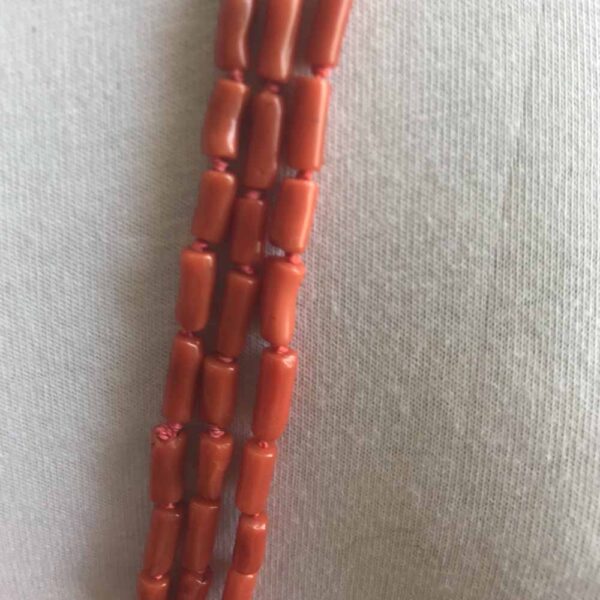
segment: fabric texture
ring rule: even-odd
[[[600,4],[595,0],[356,0],[341,66],[333,75],[332,107],[318,210],[299,307],[296,346],[302,361],[289,430],[283,438],[269,509],[272,528],[256,600],[594,600],[600,597],[600,320],[599,316]],[[205,164],[198,148],[204,107],[215,77],[211,59],[218,0],[0,0],[0,285],[1,375],[0,598],[26,600],[124,600],[132,598],[150,513],[147,495],[149,428],[157,422],[174,318],[178,251],[187,242],[199,176]],[[234,430],[238,446],[248,433],[260,342],[255,332],[242,361],[242,388]],[[214,564],[219,589],[229,560],[236,520],[232,496],[235,471],[228,482]]]

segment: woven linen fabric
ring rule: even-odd
[[[333,94],[319,204],[299,306],[296,346],[302,360],[289,429],[283,438],[268,511],[271,521],[267,558],[255,596],[259,600],[594,600],[600,597],[600,376],[599,367],[600,175],[600,4],[595,0],[356,0],[341,64],[332,76]],[[216,75],[211,61],[218,0],[0,0],[0,305],[1,357],[0,598],[24,600],[125,600],[133,597],[151,508],[147,495],[150,426],[159,422],[161,395],[174,321],[179,249],[187,243],[199,176],[206,164],[198,149],[204,107]],[[238,448],[248,432],[260,344],[256,330],[242,361],[243,380],[234,430]],[[215,600],[227,567],[237,518],[232,497],[236,468],[229,479],[215,555]]]

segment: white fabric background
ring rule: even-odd
[[[321,198],[300,305],[296,345],[303,358],[290,429],[283,441],[269,512],[273,521],[268,556],[256,597],[265,600],[592,600],[600,597],[600,429],[599,314],[600,4],[595,0],[356,0],[342,64],[333,77],[334,91]],[[204,164],[198,142],[204,105],[214,79],[211,55],[217,0],[0,0],[0,228],[1,352],[0,598],[26,600],[124,600],[132,597],[150,510],[146,495],[149,427],[157,421],[173,321],[178,250],[187,240],[198,178]],[[235,430],[239,441],[247,434],[258,345],[256,335],[244,361],[244,385]],[[230,554],[235,522],[230,494],[224,509],[215,565],[220,583]]]

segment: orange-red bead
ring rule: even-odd
[[[264,250],[265,224],[266,218],[266,202],[260,198],[244,196],[238,199],[235,206],[232,227],[230,249],[230,257],[233,262],[239,265],[255,266],[262,261]]]
[[[171,508],[155,507],[152,512],[150,528],[146,546],[143,565],[146,573],[152,577],[161,576],[169,572],[172,566],[183,516],[182,510],[178,507]]]
[[[212,580],[212,574],[210,570],[206,570],[202,575],[199,575],[190,571],[184,571],[179,580],[177,596],[176,595],[177,600],[206,600]]]
[[[184,486],[183,473],[187,435],[185,431],[174,432],[169,426],[164,425],[153,429],[151,452],[150,497],[155,504],[163,506],[178,503],[183,496]]]
[[[264,89],[252,99],[251,125],[248,149],[243,181],[245,186],[254,189],[267,189],[272,185],[277,171],[283,120],[283,101],[280,95],[268,89]]]
[[[201,404],[200,416],[205,422],[223,429],[227,428],[233,419],[235,408],[239,370],[238,364],[234,361],[226,362],[215,356],[207,356],[204,361],[203,368]]]
[[[194,237],[214,244],[222,242],[226,235],[230,220],[236,188],[236,178],[232,173],[209,170],[202,175],[198,197],[197,205],[193,219],[191,232]]]
[[[197,495],[208,500],[217,501],[221,496],[225,476],[233,454],[233,439],[230,433],[226,433],[219,437],[216,437],[207,432],[202,432],[200,436],[198,455],[197,482]]]
[[[218,68],[226,71],[245,70],[248,66],[248,46],[247,42],[248,32],[252,19],[255,4],[255,0],[221,0],[215,45],[215,63]]]
[[[330,68],[338,66],[340,51],[352,4],[352,0],[319,0],[314,17],[307,48],[307,60],[313,67]]]
[[[244,273],[233,269],[227,275],[217,336],[217,342],[216,346],[217,352],[224,356],[235,358],[241,354],[245,344],[247,332],[258,296],[259,282],[257,275]]]
[[[203,573],[208,566],[212,555],[216,533],[219,510],[219,503],[199,498],[194,498],[189,502],[187,532],[184,546],[182,563],[183,567],[197,573]]]
[[[314,171],[320,169],[323,163],[323,149],[329,101],[330,87],[328,81],[321,77],[298,77],[295,81],[292,95],[287,143],[287,159],[290,166],[298,170]]]
[[[307,245],[312,225],[317,195],[317,186],[314,181],[292,178],[285,178],[282,183],[274,209],[272,220],[269,227],[269,236],[271,243],[289,253],[303,253]]]
[[[244,574],[250,574],[258,572],[263,562],[265,552],[268,520],[266,514],[262,513],[255,515],[250,515],[242,514],[239,518],[233,555],[232,566],[238,572]]]
[[[272,443],[264,443],[250,438],[244,446],[236,494],[236,504],[239,510],[246,514],[256,514],[264,511],[266,505],[275,465],[276,455],[276,446]]]
[[[216,273],[216,256],[214,252],[198,250],[191,246],[183,249],[180,256],[180,277],[178,298],[176,306],[176,318],[183,329],[189,331],[198,331],[203,329],[208,321]]]
[[[243,110],[249,94],[248,87],[242,83],[227,79],[219,79],[216,84],[208,104],[202,134],[202,148],[205,155],[227,159],[232,159],[237,156],[238,150],[239,129]]]
[[[202,342],[199,338],[189,335],[178,333],[173,340],[165,388],[163,396],[163,414],[170,423],[187,423],[192,419],[194,401],[196,394],[199,375],[203,357],[203,349]]]
[[[139,573],[137,584],[137,600],[167,600],[170,582],[170,578],[167,576],[157,579],[151,577],[145,573]]]
[[[258,74],[265,79],[276,82],[286,82],[290,75],[294,54],[294,50],[302,8],[302,0],[268,0],[266,10],[265,23],[261,45],[259,51],[257,69]]]
[[[275,346],[289,346],[295,329],[296,306],[297,293],[304,277],[305,269],[303,263],[293,263],[281,257],[270,257],[265,260],[265,265],[262,288],[260,312],[260,329],[262,337]]]
[[[280,352],[272,348],[268,348],[263,351],[261,358],[257,391],[257,396],[253,415],[252,430],[257,439],[273,441],[279,438],[287,426],[297,367],[297,353],[292,350]]]
[[[223,595],[221,600],[252,600],[254,590],[256,583],[256,574],[244,574],[237,572],[235,569],[231,568],[228,572]]]

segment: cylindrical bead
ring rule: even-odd
[[[198,331],[203,329],[208,321],[215,280],[216,264],[216,256],[214,252],[197,250],[192,247],[183,248],[180,257],[180,275],[179,290],[176,308],[176,317],[182,328],[188,331]]]
[[[259,280],[256,275],[244,273],[232,268],[227,275],[224,295],[217,336],[216,351],[225,357],[237,358],[241,353],[245,344],[247,332],[256,303],[259,287]]]
[[[293,263],[281,257],[269,257],[265,262],[265,266],[262,287],[260,311],[260,329],[262,337],[275,346],[289,346],[295,329],[296,301],[299,288],[304,277],[305,269],[303,263]]]
[[[313,21],[307,48],[307,60],[313,67],[330,68],[337,66],[339,59],[340,51],[352,4],[352,0],[319,0]]]
[[[273,212],[273,216],[269,228],[269,236],[271,243],[289,253],[303,253],[307,245],[312,225],[317,195],[317,186],[315,182],[308,180],[293,178],[287,178],[283,180]]]
[[[198,455],[197,482],[197,495],[208,500],[216,501],[220,498],[223,486],[224,479],[233,454],[233,439],[230,433],[226,433],[219,437],[215,437],[206,432],[201,432],[200,437]]]
[[[227,575],[224,591],[223,593],[222,600],[252,600],[254,590],[256,583],[257,574],[243,574],[238,572],[234,569],[230,568]]]
[[[243,182],[245,186],[254,189],[268,189],[273,183],[277,172],[283,119],[283,101],[280,95],[268,89],[264,89],[255,96],[252,101],[251,120],[251,127]]]
[[[253,414],[252,431],[258,440],[274,441],[279,438],[285,429],[288,420],[297,367],[297,353],[291,349],[283,353],[267,347],[262,353],[261,358],[256,400]]]
[[[251,438],[244,446],[236,494],[236,505],[241,512],[247,514],[256,514],[264,511],[266,505],[275,465],[276,453],[276,446],[271,443],[263,443]]]
[[[163,506],[177,503],[182,499],[184,488],[184,480],[183,473],[187,435],[185,431],[175,431],[165,424],[153,429],[151,453],[150,498],[155,504]]]
[[[218,68],[225,71],[244,70],[248,68],[248,47],[247,38],[254,10],[255,0],[221,0],[215,44],[215,63]]]
[[[194,401],[196,394],[198,380],[203,357],[203,349],[202,342],[199,338],[189,335],[178,333],[173,340],[165,388],[163,396],[163,414],[170,423],[186,423],[192,420]]]
[[[250,574],[258,572],[263,562],[265,552],[267,533],[267,526],[268,520],[266,514],[261,513],[256,515],[250,515],[242,514],[239,519],[238,524],[232,562],[232,567],[241,574]]]
[[[177,507],[171,508],[155,507],[152,512],[150,528],[146,545],[143,567],[146,573],[152,577],[161,576],[169,572],[172,566],[183,516],[181,508]]]
[[[265,224],[266,218],[266,204],[264,200],[256,197],[243,196],[238,199],[235,206],[232,227],[230,247],[230,257],[233,262],[239,265],[254,266],[262,261],[264,250]]]
[[[137,600],[166,600],[168,596],[170,581],[169,575],[156,579],[143,572],[139,574],[137,582]]]
[[[257,69],[258,74],[265,79],[276,82],[284,82],[288,80],[291,70],[302,5],[302,0],[268,0],[266,9],[265,22],[258,58]]]
[[[238,150],[239,129],[243,110],[248,96],[248,87],[242,83],[227,79],[219,79],[216,84],[208,104],[202,134],[202,148],[204,153],[209,156],[227,159],[232,159],[237,156]]]
[[[193,219],[191,232],[194,237],[215,244],[221,243],[226,235],[230,221],[236,187],[236,179],[233,174],[214,170],[208,170],[202,175],[198,197],[197,205]]]
[[[295,169],[311,171],[319,170],[323,163],[323,151],[328,109],[330,89],[328,81],[321,77],[297,77],[292,95],[287,143],[287,159],[290,166]]]
[[[201,575],[199,575],[190,571],[184,571],[179,580],[177,595],[177,600],[206,600],[212,580],[212,572],[208,569]]]
[[[224,429],[229,426],[234,416],[238,382],[239,368],[236,362],[226,362],[215,356],[207,356],[203,362],[202,392],[200,404],[201,408],[200,413],[201,419],[210,424]]]
[[[189,502],[187,532],[184,546],[182,564],[184,568],[201,573],[207,568],[211,559],[213,550],[216,533],[219,510],[219,503],[199,498],[194,498]]]

